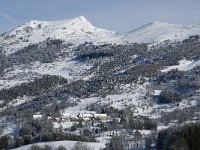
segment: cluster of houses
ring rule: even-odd
[[[88,121],[95,120],[104,121],[108,119],[108,118],[107,114],[103,114],[87,113],[79,113],[78,115],[74,115],[69,113],[63,113],[58,116],[55,116],[52,114],[48,116],[47,115],[47,119],[52,120],[55,122],[63,122],[78,121],[82,120],[83,121]],[[36,120],[44,118],[44,116],[38,112],[37,113],[33,115],[33,119]]]
[[[52,120],[53,123],[54,121],[54,126],[55,130],[59,130],[59,129],[61,125],[66,129],[66,125],[69,127],[68,125],[72,126],[74,122],[78,123],[82,122],[83,127],[80,128],[76,130],[78,134],[85,135],[96,135],[102,133],[102,124],[104,124],[104,126],[111,121],[107,115],[108,114],[104,114],[86,113],[80,113],[77,115],[72,114],[68,113],[63,113],[58,115],[52,114],[45,116],[37,112],[37,113],[33,115],[33,119],[36,120],[45,119]]]

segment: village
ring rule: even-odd
[[[113,123],[113,119],[106,114],[86,113],[80,113],[77,115],[72,114],[68,113],[60,113],[59,115],[51,114],[47,116],[42,115],[40,112],[38,112],[34,114],[32,118],[33,120],[37,120],[46,119],[52,121],[53,123],[54,130],[57,131],[68,132],[81,135],[98,137],[104,131],[108,131],[108,129]],[[120,122],[120,118],[116,118],[114,121]],[[110,132],[110,135],[113,134],[117,134],[117,130],[115,133],[114,132]]]
[[[65,133],[70,133],[78,135],[81,135],[89,137],[95,137],[95,139],[100,140],[105,139],[107,140],[113,138],[111,137],[121,136],[126,147],[129,148],[143,147],[145,143],[145,138],[143,137],[148,137],[151,133],[151,131],[146,129],[134,130],[128,129],[130,130],[123,129],[122,124],[122,119],[117,117],[113,118],[106,114],[98,114],[93,112],[91,113],[80,113],[76,115],[67,112],[63,113],[58,114],[60,115],[51,114],[48,116],[44,116],[38,112],[33,115],[33,120],[47,119],[52,121],[53,123],[54,130],[57,131]],[[136,118],[141,118],[143,117],[137,115]]]

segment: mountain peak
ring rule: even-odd
[[[110,39],[111,37],[116,36],[114,32],[99,28],[97,28],[90,23],[84,16],[80,16],[75,18],[64,20],[50,21],[46,21],[32,20],[22,25],[10,32],[5,35],[6,38],[2,39],[5,44],[6,42],[8,46],[7,49],[7,54],[13,53],[22,47],[27,46],[32,43],[38,43],[43,41],[47,39],[48,38],[57,39],[61,39],[67,42],[75,44],[78,44],[86,42],[99,42],[106,41],[106,39]]]
[[[85,25],[89,27],[90,25],[90,27],[94,27],[84,16],[81,16],[67,20],[64,20],[68,23],[71,22],[76,23],[80,25]]]
[[[175,41],[180,41],[185,39],[192,35],[195,35],[200,33],[200,24],[172,24],[158,21],[154,21],[154,22],[149,23],[138,28],[132,31],[127,33],[124,39],[127,41],[143,42],[143,43],[162,42],[166,40]]]
[[[169,24],[169,23],[158,21],[157,20],[150,23],[151,24],[156,24],[154,25],[159,24]]]
[[[84,16],[80,16],[75,18],[77,20],[79,20],[85,22],[89,22]]]
[[[53,20],[55,21],[49,21],[35,20],[30,20],[29,23],[32,23],[30,22],[34,23],[47,22],[58,22],[71,21],[75,20],[88,21],[84,16],[77,16],[79,17],[75,17],[70,19],[56,20],[58,21]]]
[[[54,21],[45,21],[35,20],[31,20],[23,25],[22,24],[22,28],[24,26],[34,27],[40,24],[41,25],[46,25],[46,26],[54,24],[68,24],[72,23],[74,24],[76,23],[81,25],[86,24],[92,26],[92,25],[84,16],[80,16],[75,18],[69,19],[60,20]]]

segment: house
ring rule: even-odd
[[[103,120],[109,119],[108,118],[107,114],[94,114],[94,119]]]
[[[80,119],[75,115],[71,115],[70,118],[71,121],[78,121]]]
[[[61,121],[64,121],[62,122],[66,121],[70,121],[71,114],[67,113],[63,113],[61,116]]]
[[[69,113],[63,113],[61,116],[61,120],[64,121],[77,121],[80,119],[75,115],[73,115]]]
[[[82,117],[85,118],[91,118],[89,119],[93,118],[93,115],[91,114],[82,114]]]
[[[92,120],[93,116],[93,114],[80,114],[78,115],[79,119],[84,119],[82,120],[87,121]]]
[[[117,117],[113,119],[114,122],[119,123],[120,123],[121,119],[122,118]]]
[[[33,115],[33,119],[36,120],[40,119],[44,116],[42,115],[41,115],[38,111],[37,113]]]
[[[46,118],[49,120],[53,120],[53,118],[49,116]]]

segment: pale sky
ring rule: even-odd
[[[172,23],[185,23],[196,22],[200,21],[200,0],[0,0],[0,33],[6,32],[11,30],[19,25],[31,20],[57,20],[68,19],[80,16],[84,16],[95,26],[119,32],[123,32],[130,31],[136,28],[153,21],[158,21]]]

